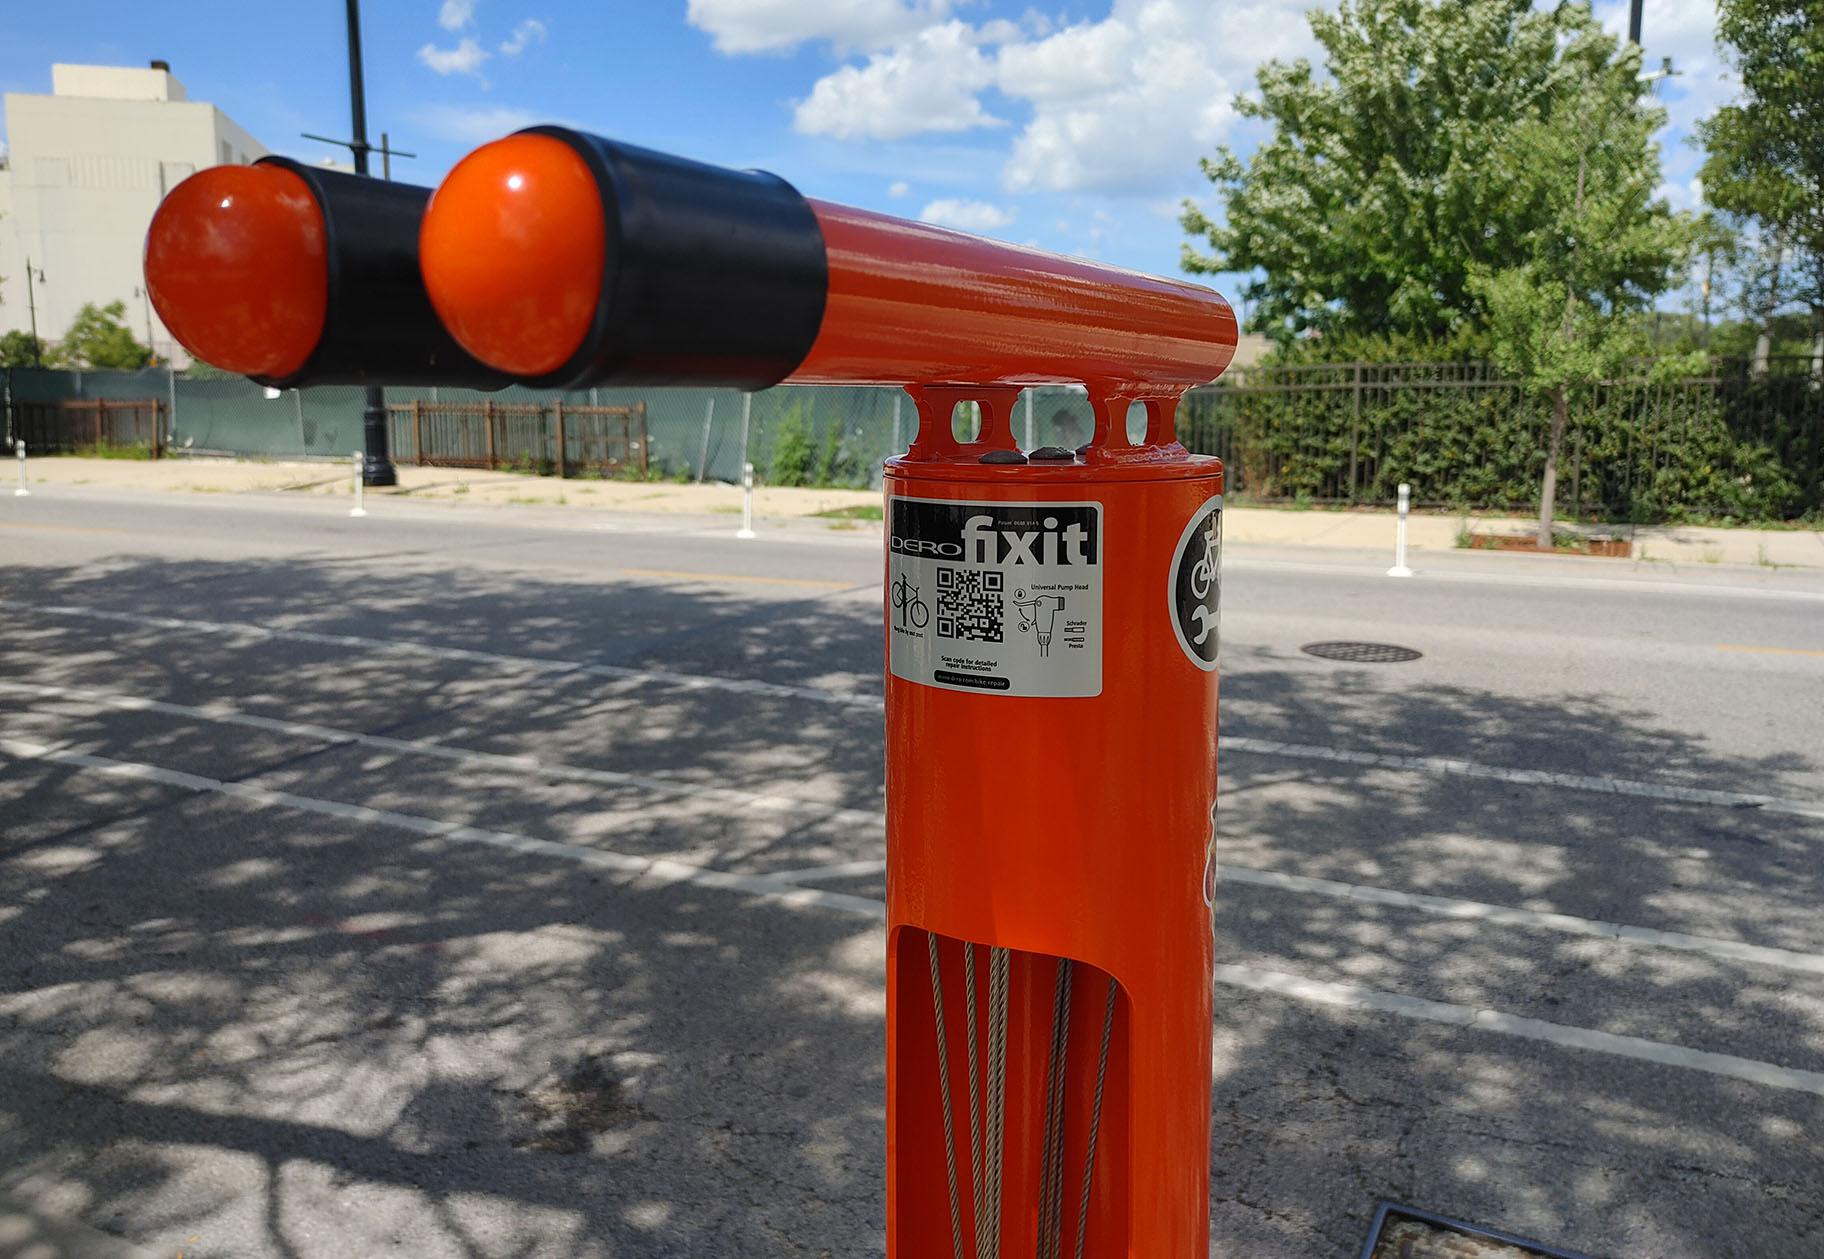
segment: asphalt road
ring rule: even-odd
[[[0,504],[0,1194],[182,1256],[866,1256],[884,1250],[879,540],[871,528],[777,527],[737,544],[732,522],[381,503],[365,521],[295,499],[111,496],[69,488]],[[1378,1198],[1395,1199],[1615,1259],[1824,1254],[1824,574],[1471,555],[1418,555],[1411,582],[1385,578],[1386,555],[1230,548],[1226,564],[1212,1255],[1353,1256]],[[1322,638],[1395,642],[1425,653],[1401,665],[1338,665],[1297,650]]]

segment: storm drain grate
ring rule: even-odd
[[[1350,663],[1379,664],[1407,662],[1421,658],[1422,653],[1411,648],[1390,644],[1367,642],[1330,641],[1307,644],[1300,649],[1305,653],[1324,659]]]
[[[1357,1259],[1588,1259],[1582,1254],[1385,1200],[1378,1203],[1367,1240]]]

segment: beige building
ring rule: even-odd
[[[0,166],[0,330],[28,330],[31,322],[25,271],[29,258],[38,334],[49,342],[60,338],[84,303],[122,301],[137,339],[150,342],[159,358],[187,362],[145,299],[141,266],[144,238],[154,210],[168,189],[201,167],[253,161],[268,150],[212,104],[192,101],[164,62],[153,61],[148,69],[54,64],[50,95],[7,93],[3,99],[7,150]]]

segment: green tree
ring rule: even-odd
[[[1824,8],[1819,0],[1719,0],[1717,32],[1741,75],[1741,100],[1721,109],[1700,127],[1706,155],[1702,171],[1706,199],[1716,207],[1757,223],[1766,240],[1760,319],[1767,325],[1780,306],[1795,300],[1811,307],[1814,336],[1824,340]],[[1763,364],[1771,333],[1764,330],[1755,355]]]
[[[136,341],[124,321],[125,307],[123,302],[115,301],[102,306],[87,302],[82,306],[63,339],[63,350],[67,358],[79,366],[97,369],[133,370],[146,366],[151,360],[151,351]]]
[[[1573,401],[1622,369],[1627,359],[1647,351],[1647,327],[1637,314],[1668,287],[1698,237],[1695,221],[1671,215],[1654,194],[1661,172],[1651,135],[1664,121],[1660,110],[1642,108],[1632,55],[1583,83],[1576,110],[1560,109],[1505,129],[1498,156],[1515,174],[1504,186],[1504,200],[1492,212],[1534,224],[1517,257],[1503,265],[1473,264],[1468,286],[1486,309],[1494,360],[1551,402],[1551,416],[1541,483],[1538,544],[1551,547],[1557,468]]]
[[[31,367],[41,365],[48,367],[58,366],[60,362],[57,350],[40,339],[35,340],[28,331],[12,330],[0,335],[0,367]]]
[[[1627,165],[1647,163],[1654,111],[1632,95],[1638,53],[1623,53],[1580,2],[1539,10],[1531,0],[1346,0],[1338,10],[1309,17],[1329,74],[1321,78],[1307,60],[1267,62],[1257,73],[1258,95],[1238,98],[1239,112],[1272,130],[1246,163],[1225,147],[1202,166],[1223,197],[1223,213],[1213,219],[1187,203],[1181,222],[1209,251],[1185,245],[1183,262],[1188,271],[1252,273],[1242,292],[1254,308],[1254,327],[1286,341],[1301,333],[1443,337],[1488,326],[1487,299],[1471,278],[1528,263],[1559,204],[1540,195],[1538,172],[1516,164],[1516,130],[1591,125],[1593,100],[1613,113],[1610,146],[1627,137],[1638,146]],[[1575,157],[1555,173],[1568,188],[1577,170]]]

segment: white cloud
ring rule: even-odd
[[[470,108],[459,106],[432,105],[412,110],[410,117],[419,131],[431,137],[472,146],[479,145],[533,125],[556,121],[524,109],[509,107]]]
[[[984,232],[1006,227],[1014,221],[1015,216],[1012,211],[987,202],[955,199],[939,199],[927,204],[918,217],[922,221],[973,232]]]
[[[526,19],[517,25],[508,39],[499,46],[499,52],[505,56],[516,56],[533,43],[543,42],[547,34],[547,29],[543,23],[535,19]]]
[[[879,48],[949,18],[953,0],[688,0],[687,21],[712,36],[718,51],[725,53],[786,52],[807,41],[826,40],[843,50]]]
[[[1002,170],[1002,185],[1014,192],[1076,190],[1161,193],[1180,183],[1200,155],[1225,138],[1234,120],[1233,97],[1251,84],[1260,60],[1309,52],[1314,46],[1304,14],[1309,0],[1113,0],[1107,18],[1062,26],[1032,9],[1017,23],[998,18],[973,26],[957,19],[898,34],[860,64],[848,64],[821,78],[795,112],[798,131],[847,139],[878,139],[967,130],[997,124],[983,97],[990,88],[1030,106],[1030,117],[1015,139]],[[713,7],[753,14],[762,8],[821,13],[838,6],[770,0],[693,0],[693,9]],[[900,17],[912,17],[914,0],[892,0]]]
[[[892,183],[888,189],[889,197],[896,199],[907,197],[911,190],[909,183],[903,180],[899,180]],[[0,143],[0,155],[4,154],[4,145]]]
[[[443,0],[437,18],[439,26],[448,31],[458,31],[469,25],[473,20],[477,0]]]
[[[489,55],[474,39],[464,37],[455,48],[441,49],[431,44],[426,44],[419,49],[417,54],[420,61],[439,75],[449,75],[453,73],[476,74]]]
[[[1671,57],[1676,77],[1655,82],[1651,89],[1668,113],[1668,129],[1662,137],[1662,155],[1670,181],[1688,180],[1702,163],[1702,151],[1682,138],[1694,133],[1695,125],[1739,93],[1739,80],[1715,45],[1715,0],[1658,0],[1645,8],[1642,32],[1643,71],[1658,72],[1663,58]],[[1605,27],[1617,35],[1626,34],[1629,5],[1626,0],[1601,0],[1596,10]],[[1674,208],[1688,208],[1697,203],[1676,195],[1671,198]]]
[[[926,132],[957,132],[1001,123],[985,111],[977,95],[994,80],[994,65],[977,47],[969,27],[960,21],[929,27],[890,52],[872,54],[864,67],[846,66],[817,81],[809,98],[796,105],[794,125],[801,133],[828,135],[841,139],[893,139]]]
[[[1303,0],[1114,0],[1108,18],[1063,27],[1044,37],[1000,49],[997,85],[1004,94],[1029,101],[1033,116],[1016,139],[1002,174],[1005,186],[1014,191],[1063,190],[1155,192],[1182,179],[1198,158],[1226,138],[1235,119],[1232,102],[1237,93],[1252,87],[1255,68],[1265,59],[1314,53]]]
[[[821,78],[795,109],[796,130],[843,140],[886,140],[964,132],[1014,121],[999,174],[1002,189],[1010,193],[1083,192],[1141,196],[1148,203],[1176,205],[1187,182],[1199,185],[1195,161],[1224,141],[1250,148],[1248,133],[1238,135],[1234,97],[1254,89],[1256,69],[1267,59],[1322,58],[1305,16],[1312,0],[1108,0],[1096,7],[1107,16],[1067,24],[1032,8],[1017,21],[954,18],[978,11],[969,0],[690,0],[691,21],[714,34],[723,52],[780,51],[817,39],[865,53]],[[1714,48],[1715,0],[1655,0],[1647,15],[1644,53],[1650,69],[1670,54],[1681,75],[1654,88],[1668,109],[1671,124],[1662,140],[1668,181],[1684,184],[1702,159],[1683,137],[1736,90],[1726,64]],[[1598,15],[1611,30],[1625,30],[1627,0],[1597,0]],[[979,172],[979,147],[955,175]]]

